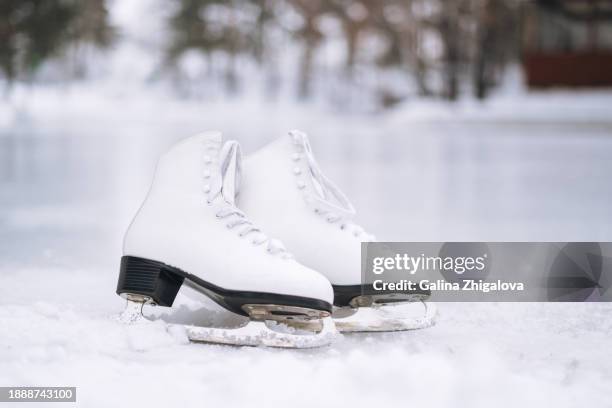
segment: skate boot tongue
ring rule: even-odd
[[[312,195],[307,198],[307,201],[311,201],[315,206],[315,211],[325,216],[328,222],[336,222],[340,223],[342,229],[348,229],[356,237],[364,241],[375,241],[375,237],[365,232],[363,228],[356,224],[352,221],[356,213],[355,209],[346,196],[333,182],[324,175],[314,157],[307,135],[299,130],[291,130],[289,135],[297,151],[305,157],[309,168],[309,174],[311,177]]]
[[[257,245],[261,245],[265,244],[267,251],[272,254],[280,254],[285,258],[291,258],[292,254],[288,253],[282,243],[276,239],[270,238],[265,234],[247,218],[245,214],[236,207],[236,197],[239,193],[242,167],[242,157],[239,144],[235,141],[227,141],[222,147],[218,155],[219,163],[219,172],[213,180],[213,184],[208,199],[211,202],[220,196],[225,204],[219,210],[216,214],[218,218],[228,219],[228,229],[241,228],[240,235],[243,236],[251,234],[253,244]]]
[[[341,218],[350,219],[355,215],[355,209],[343,192],[330,180],[324,175],[314,157],[309,141],[308,136],[302,132],[297,130],[293,130],[289,132],[294,144],[307,160],[310,172],[315,198],[319,206],[328,211],[335,213]]]
[[[220,176],[217,180],[217,183],[220,183],[220,191],[225,202],[231,205],[235,205],[236,197],[239,191],[241,176],[241,153],[239,144],[235,141],[228,141],[223,145],[219,154]]]

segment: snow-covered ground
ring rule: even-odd
[[[1,105],[0,145],[0,385],[77,385],[78,407],[135,406],[340,406],[557,406],[610,406],[608,394],[612,384],[612,361],[609,356],[612,331],[611,304],[441,304],[437,327],[408,333],[346,335],[330,348],[299,351],[189,344],[182,334],[167,331],[162,323],[127,327],[113,320],[124,304],[114,293],[124,230],[147,189],[157,156],[174,141],[203,129],[220,128],[243,143],[247,153],[290,128],[299,127],[311,132],[313,146],[324,170],[353,198],[363,225],[383,240],[553,240],[612,240],[612,116],[601,113],[610,107],[608,94],[582,96],[591,109],[577,103],[581,118],[562,114],[542,96],[517,102],[500,117],[461,113],[462,107],[416,107],[428,115],[411,115],[407,106],[386,114],[367,116],[337,115],[316,107],[233,101],[211,104],[145,98],[134,100],[83,91],[74,94],[36,89],[26,106]],[[527,118],[519,112],[531,103],[544,113]],[[181,304],[192,302],[181,296]]]

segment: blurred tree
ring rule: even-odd
[[[252,0],[247,2],[215,0],[175,0],[177,4],[176,12],[170,17],[169,23],[172,35],[167,51],[167,61],[170,66],[175,65],[186,52],[192,50],[198,51],[209,59],[214,52],[222,52],[227,56],[225,67],[225,80],[227,87],[230,91],[236,91],[238,84],[238,79],[235,69],[235,61],[238,54],[251,53],[257,57],[263,56],[263,38],[256,37],[255,32],[260,29],[259,35],[263,36],[263,27],[269,19],[266,9],[262,8],[266,2],[262,0]]]
[[[340,21],[345,39],[346,49],[345,70],[350,75],[355,64],[360,40],[364,33],[372,24],[372,11],[375,1],[367,0],[358,1],[348,0],[330,0],[328,3],[329,10],[334,17]]]
[[[437,12],[433,20],[433,25],[441,40],[443,50],[440,62],[443,84],[442,95],[452,101],[459,97],[461,84],[468,81],[471,72],[471,80],[475,94],[480,99],[485,98],[498,81],[499,75],[512,56],[518,56],[519,39],[516,28],[518,24],[518,0],[458,0],[450,2],[440,0],[437,5]],[[434,0],[428,0],[434,4]]]
[[[106,46],[110,43],[112,30],[108,22],[108,17],[103,0],[1,0],[0,5],[0,68],[9,83],[21,75],[29,77],[50,57],[60,55],[68,45],[76,42],[91,43],[101,47]]]
[[[74,67],[73,68],[73,75],[77,77],[83,77],[86,73],[85,63],[83,54],[92,47],[101,49],[109,47],[117,38],[117,31],[109,22],[109,14],[106,0],[81,0],[76,3],[77,12],[67,29],[69,38],[71,44]]]
[[[474,14],[476,21],[475,53],[472,68],[473,75],[472,79],[475,96],[479,99],[484,99],[488,94],[491,88],[496,85],[505,65],[512,56],[518,57],[519,40],[518,25],[518,12],[516,2],[496,0],[475,0],[475,6]]]
[[[465,56],[469,42],[465,40],[467,36],[462,23],[462,19],[467,5],[465,0],[458,0],[454,1],[440,1],[440,11],[437,23],[437,28],[444,48],[442,60],[443,81],[444,85],[443,96],[450,100],[457,100],[459,93],[459,83],[462,63],[465,59]]]
[[[430,68],[427,54],[426,53],[425,41],[428,32],[433,26],[428,14],[424,13],[419,14],[414,10],[423,9],[423,3],[429,0],[413,0],[407,1],[397,0],[397,8],[403,12],[399,15],[391,9],[393,18],[392,22],[394,26],[398,26],[399,38],[401,43],[400,48],[403,64],[408,71],[412,72],[419,96],[430,96],[433,94],[428,81],[430,74]]]
[[[420,96],[428,96],[432,94],[427,81],[429,67],[423,52],[425,32],[431,24],[427,15],[420,15],[414,10],[418,9],[420,3],[431,1],[429,0],[391,0],[383,3],[384,7],[375,9],[373,21],[378,29],[385,37],[389,45],[384,53],[378,61],[381,66],[391,67],[395,66],[410,73],[413,77]]]
[[[43,61],[59,49],[68,38],[67,27],[76,14],[77,10],[76,4],[63,1],[9,0],[3,0],[0,4],[0,51],[3,71],[8,80],[12,82],[19,73],[32,73],[40,66]]]
[[[374,76],[393,78],[400,71],[412,76],[418,95],[425,96],[437,95],[451,100],[457,99],[465,85],[471,83],[477,97],[484,98],[497,83],[504,66],[515,54],[517,39],[514,35],[518,11],[515,5],[521,0],[385,0],[247,0],[173,0],[177,7],[169,22],[172,34],[167,54],[170,65],[177,63],[186,51],[195,50],[206,56],[209,62],[213,54],[225,54],[226,82],[230,89],[235,89],[237,78],[234,62],[238,55],[249,55],[265,70],[272,72],[278,71],[278,35],[270,36],[269,32],[284,31],[299,47],[297,82],[298,98],[309,98],[317,66],[316,62],[318,49],[329,41],[344,40],[345,51],[342,77],[355,87],[363,86],[355,82],[354,68],[358,65]],[[376,82],[374,92],[381,92],[381,103],[392,105],[407,95],[393,79]],[[339,35],[334,27],[329,20],[338,24]]]
[[[254,32],[252,38],[253,48],[252,50],[255,60],[264,71],[266,76],[265,83],[265,91],[268,96],[275,96],[280,87],[280,69],[277,63],[279,50],[275,47],[269,46],[274,40],[274,33],[278,34],[280,27],[278,23],[278,11],[279,5],[277,0],[251,0],[256,11],[256,20]]]
[[[265,61],[265,56],[267,51],[266,42],[266,29],[270,24],[274,22],[275,17],[274,10],[275,9],[273,0],[252,0],[252,2],[256,11],[256,21],[253,39],[253,53],[258,63],[263,64]]]
[[[185,53],[190,50],[197,50],[208,58],[214,49],[221,48],[222,42],[221,34],[217,32],[210,27],[205,15],[206,8],[211,5],[215,5],[220,3],[219,1],[193,0],[177,0],[176,12],[170,17],[169,24],[172,36],[167,51],[167,58],[168,64],[172,66],[176,64]]]
[[[302,24],[294,33],[295,38],[302,43],[303,51],[299,63],[298,96],[303,99],[310,95],[312,78],[313,66],[316,49],[323,40],[324,36],[319,26],[321,17],[329,10],[327,2],[320,0],[290,0],[290,3],[302,19]]]

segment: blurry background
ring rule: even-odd
[[[366,228],[389,240],[610,240],[612,121],[612,66],[612,0],[463,0],[450,2],[438,0],[290,0],[217,1],[213,0],[4,0],[0,6],[0,222],[2,259],[55,261],[73,245],[85,246],[113,265],[119,253],[122,233],[147,189],[157,156],[176,140],[205,129],[219,129],[242,142],[247,153],[295,127],[312,134],[314,147],[323,166],[354,200]]]
[[[435,0],[392,0],[383,2],[363,0],[253,0],[237,1],[191,0],[151,1],[73,0],[24,1],[6,0],[0,11],[0,64],[6,92],[17,82],[52,84],[114,77],[145,82],[149,85],[164,83],[179,97],[209,98],[252,91],[273,98],[285,93],[300,99],[322,98],[345,107],[389,107],[415,97],[431,97],[455,100],[466,94],[483,100],[506,79],[509,68],[524,67],[530,86],[573,85],[594,86],[611,85],[612,23],[612,3],[608,0],[465,0],[450,2]]]
[[[273,98],[285,93],[300,99],[322,98],[345,107],[389,107],[415,97],[430,97],[455,100],[466,94],[483,100],[506,79],[509,68],[524,67],[530,86],[572,85],[595,86],[612,85],[610,60],[612,53],[612,2],[608,0],[464,0],[449,2],[434,0],[393,0],[384,2],[363,0],[253,0],[237,1],[191,0],[151,1],[73,0],[24,1],[8,0],[2,4],[0,64],[7,94],[16,82],[51,84],[116,76],[150,85],[164,83],[178,96],[206,99],[251,91]]]
[[[416,405],[456,406],[456,401],[470,401],[469,406],[549,406],[606,405],[612,377],[611,361],[603,355],[612,333],[609,304],[590,305],[442,304],[439,325],[423,332],[349,336],[331,348],[308,353],[187,345],[160,326],[125,328],[107,318],[121,310],[123,302],[114,294],[123,233],[148,189],[157,157],[175,141],[206,129],[219,129],[242,143],[246,154],[295,127],[310,133],[314,152],[323,169],[349,196],[358,210],[358,222],[382,240],[415,241],[612,241],[612,77],[612,1],[608,0],[243,0],[1,0],[0,5],[0,337],[0,385],[77,385],[82,406],[126,405],[126,397],[139,404],[197,406],[203,395],[209,405],[244,406],[260,399],[271,384],[280,385],[266,395],[266,404],[303,406],[341,404],[395,405],[405,395]],[[162,373],[183,373],[161,387],[151,387]],[[302,380],[291,380],[287,368]]]

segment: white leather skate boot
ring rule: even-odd
[[[300,131],[293,131],[244,159],[243,186],[239,201],[239,206],[247,211],[250,217],[270,233],[280,238],[299,262],[324,274],[333,285],[335,310],[333,315],[338,331],[386,331],[405,330],[428,327],[434,323],[435,308],[423,301],[429,297],[429,292],[421,291],[375,291],[370,283],[363,283],[361,277],[361,242],[370,242],[375,238],[353,223],[355,210],[344,194],[323,174],[314,158],[307,136]]]
[[[251,318],[247,326],[234,329],[225,329],[188,326],[187,333],[190,340],[245,345],[264,345],[282,347],[311,347],[329,344],[335,331],[331,317],[333,292],[329,282],[324,276],[296,262],[279,241],[266,237],[235,205],[241,170],[241,157],[238,143],[229,141],[222,145],[220,132],[210,132],[186,139],[171,148],[159,161],[150,191],[131,224],[125,236],[117,293],[129,300],[123,320],[130,320],[139,315],[143,304],[150,303],[171,307],[182,284],[187,284],[230,311]],[[282,325],[283,331],[271,330]],[[292,330],[283,330],[290,325]]]

